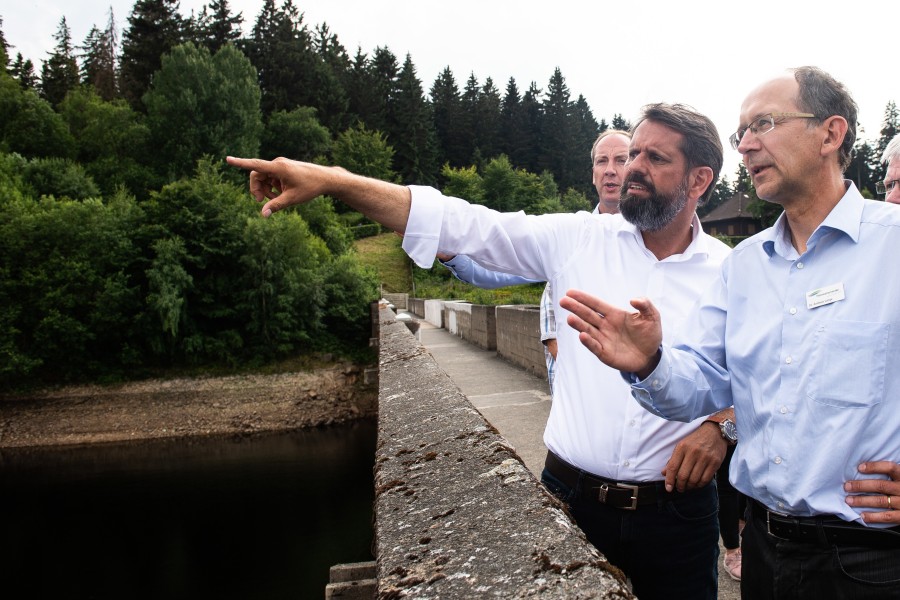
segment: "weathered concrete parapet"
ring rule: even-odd
[[[448,331],[477,346],[487,350],[497,350],[497,336],[495,306],[472,304],[463,301],[455,302],[449,302],[444,303],[444,321]]]
[[[620,573],[593,548],[557,502],[529,472],[509,444],[482,417],[403,324],[395,320],[393,312],[380,310],[379,430],[375,473],[378,598],[448,599],[481,597],[508,598],[631,598]]]
[[[445,328],[443,310],[444,304],[448,300],[434,299],[428,299],[424,301],[424,320],[438,328]]]
[[[407,311],[415,315],[420,318],[424,318],[425,314],[425,300],[421,298],[408,298],[407,304],[408,306]]]
[[[395,306],[395,311],[404,311],[408,310],[408,302],[409,298],[407,293],[384,293],[382,297]]]
[[[536,376],[546,378],[547,375],[543,344],[540,340],[540,311],[538,305],[511,305],[496,307],[496,332],[497,353],[507,360],[521,366]]]

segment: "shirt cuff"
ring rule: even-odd
[[[436,190],[432,188],[419,186],[409,186],[411,194],[411,203],[410,212],[403,239],[402,247],[414,262],[421,268],[431,268],[433,264],[437,253],[444,213],[444,207],[443,196]]]
[[[653,395],[667,387],[671,374],[671,366],[668,353],[661,345],[660,350],[660,360],[656,367],[643,381],[634,373],[623,372],[622,376],[631,387],[633,397],[646,409],[659,416],[663,416],[663,414],[654,403]]]

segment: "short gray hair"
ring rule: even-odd
[[[815,114],[819,122],[836,115],[843,117],[849,125],[839,152],[838,159],[842,171],[846,170],[851,161],[852,151],[856,138],[858,108],[856,103],[846,87],[820,68],[811,66],[803,66],[791,70],[799,86],[798,105],[800,109]]]
[[[886,147],[881,160],[883,164],[888,165],[895,160],[900,160],[900,134],[897,134],[888,144]]]

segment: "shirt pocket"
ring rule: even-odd
[[[808,398],[820,404],[840,408],[864,408],[880,404],[883,397],[890,329],[890,323],[835,320],[824,320],[818,324],[814,338],[814,347]]]

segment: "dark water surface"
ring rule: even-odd
[[[57,450],[0,452],[0,596],[7,598],[161,598],[322,599],[331,564],[371,560],[375,423],[367,421],[348,426],[248,437],[143,442]]]

